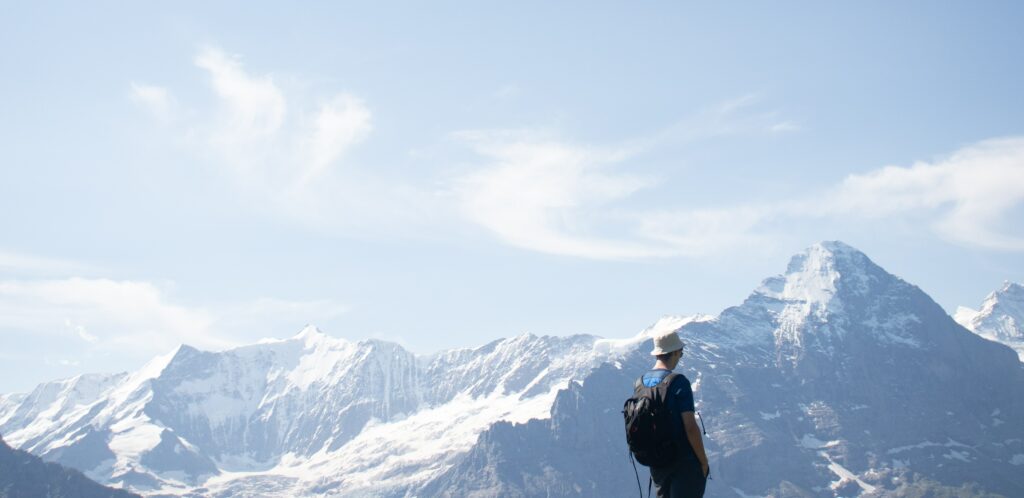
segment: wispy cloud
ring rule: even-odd
[[[43,364],[50,366],[54,366],[75,368],[81,366],[81,361],[66,358],[54,359],[48,357],[43,359]]]
[[[91,265],[75,261],[53,258],[8,251],[0,250],[0,274],[27,275],[39,276],[77,274],[83,275],[97,273],[100,269]]]
[[[371,113],[362,101],[350,95],[343,94],[322,105],[317,114],[309,136],[304,138],[301,144],[306,160],[306,165],[297,182],[300,187],[319,176],[350,148],[365,139],[371,130]]]
[[[134,82],[130,82],[130,86],[131,90],[129,96],[134,102],[144,108],[159,120],[166,123],[172,120],[176,111],[176,104],[166,88],[154,85]]]
[[[849,175],[837,184],[820,188],[821,193],[764,203],[739,205],[715,210],[684,210],[653,213],[644,216],[643,231],[648,237],[663,239],[680,248],[711,249],[754,244],[772,239],[778,229],[775,225],[804,221],[826,220],[831,224],[860,220],[902,219],[925,220],[924,224],[941,237],[957,243],[999,250],[1024,251],[1024,235],[1006,231],[1013,212],[1024,204],[1024,136],[983,141],[967,146],[942,159],[918,162],[908,166],[887,166],[861,174]]]
[[[724,136],[768,133],[792,132],[802,129],[796,122],[781,118],[778,110],[765,108],[759,95],[751,93],[708,106],[680,119],[668,126],[649,135],[630,139],[622,142],[634,151],[648,150],[670,145],[687,144]]]
[[[99,338],[91,334],[86,330],[85,326],[79,323],[74,323],[69,319],[65,319],[65,328],[71,331],[78,338],[88,343],[98,343]]]
[[[659,141],[629,141],[630,146],[619,149],[575,145],[517,135],[474,132],[459,135],[489,161],[485,167],[462,178],[459,191],[464,214],[508,243],[536,251],[598,259],[633,259],[679,256],[701,256],[725,250],[749,248],[777,238],[790,222],[828,219],[830,224],[882,218],[923,217],[940,236],[955,242],[1002,250],[1024,250],[1024,235],[1005,232],[1012,210],[1024,204],[1024,138],[1017,137],[984,141],[959,150],[944,159],[905,166],[890,166],[847,177],[835,185],[822,185],[814,195],[756,203],[738,203],[717,208],[632,208],[639,191],[656,183],[651,179],[614,171],[639,151]],[[746,104],[746,100],[721,107],[731,113]]]
[[[488,229],[505,241],[516,246],[537,251],[602,259],[626,259],[659,255],[659,249],[644,244],[591,235],[588,230],[597,220],[589,219],[590,213],[617,200],[625,198],[650,184],[651,180],[639,176],[613,171],[611,166],[629,155],[628,151],[566,144],[533,136],[525,132],[462,132],[456,137],[470,145],[490,162],[485,168],[460,178],[456,188],[463,212],[469,219]]]
[[[213,90],[219,98],[224,110],[220,117],[225,120],[218,129],[219,134],[215,139],[223,141],[226,146],[246,145],[252,141],[270,137],[277,133],[283,125],[287,109],[285,97],[270,75],[256,76],[248,74],[244,69],[238,57],[231,56],[216,48],[209,47],[202,50],[194,59],[195,64],[209,73]]]
[[[205,48],[195,59],[196,65],[208,73],[219,107],[207,122],[197,123],[195,127],[216,155],[236,173],[236,180],[260,194],[286,206],[292,197],[307,194],[303,188],[314,180],[325,176],[352,147],[365,139],[371,131],[372,113],[360,99],[349,93],[339,93],[310,109],[302,108],[289,111],[288,99],[271,75],[254,75],[246,71],[238,57],[228,55],[216,48]]]
[[[502,240],[517,247],[548,253],[596,259],[620,260],[701,255],[724,248],[752,242],[753,237],[738,228],[755,226],[761,215],[748,209],[678,211],[669,206],[659,209],[636,209],[633,204],[641,191],[661,184],[656,178],[626,171],[640,154],[670,144],[678,145],[729,134],[768,132],[777,117],[775,112],[763,112],[751,109],[758,101],[757,95],[746,95],[701,111],[654,133],[607,146],[571,143],[536,131],[465,131],[454,134],[456,139],[470,146],[485,162],[476,170],[457,179],[455,191],[464,217],[493,232]]]
[[[635,214],[638,221],[638,233],[647,239],[663,243],[669,255],[675,256],[696,257],[718,252],[748,248],[764,244],[768,238],[765,233],[759,233],[757,229],[760,223],[770,215],[772,211],[757,207],[743,205],[727,208],[681,209],[653,210]]]
[[[780,121],[772,124],[768,126],[769,131],[775,133],[779,133],[794,132],[802,130],[802,127],[798,124],[792,121]]]
[[[239,303],[202,307],[191,306],[177,301],[161,286],[145,281],[74,278],[0,279],[0,349],[11,347],[10,340],[35,342],[35,345],[23,343],[18,346],[32,348],[40,346],[62,360],[50,362],[55,365],[103,371],[131,369],[158,355],[172,350],[181,343],[207,350],[220,350],[254,342],[263,337],[290,337],[306,324],[325,324],[347,312],[349,307],[330,299],[294,300],[267,297]]]
[[[1003,227],[1013,209],[1024,204],[1024,137],[1011,137],[984,141],[962,148],[946,158],[928,162],[922,161],[906,167],[888,166],[863,174],[849,176],[826,195],[803,203],[793,215],[799,215],[803,212],[834,216],[854,216],[876,218],[912,214],[926,216],[937,233],[950,240],[994,249],[1011,250],[1024,250],[1024,234],[1006,233]]]
[[[217,311],[214,327],[218,330],[233,337],[238,337],[248,343],[266,337],[281,338],[289,336],[308,324],[324,327],[335,319],[348,313],[352,309],[349,305],[330,299],[297,300],[268,297],[263,297],[251,301],[225,306]]]
[[[202,156],[226,173],[237,196],[256,210],[269,212],[315,226],[353,223],[355,212],[367,217],[374,211],[364,209],[366,204],[386,204],[382,199],[403,199],[391,182],[379,181],[360,175],[356,167],[342,163],[354,147],[368,138],[372,130],[373,113],[363,100],[349,92],[338,92],[321,99],[310,99],[288,90],[270,73],[255,73],[246,68],[240,56],[229,54],[216,47],[205,47],[194,58],[195,67],[207,75],[214,100],[213,107],[181,111],[173,129]],[[179,107],[170,90],[159,86],[133,83],[131,97],[163,121]]]
[[[207,312],[172,303],[159,288],[149,282],[127,281],[76,277],[61,279],[12,280],[0,281],[0,327],[31,331],[46,335],[61,334],[70,327],[81,339],[105,348],[135,351],[162,352],[182,343],[217,349],[231,345],[209,333],[212,320]],[[94,332],[86,332],[86,325]]]
[[[924,217],[938,234],[949,240],[996,249],[1024,250],[1024,237],[1006,231],[1008,213],[1021,204],[1021,138],[993,140],[966,147],[941,160],[884,168],[848,177],[833,185],[822,185],[806,197],[705,206],[653,205],[641,196],[646,189],[672,186],[636,169],[640,156],[649,151],[726,135],[794,133],[804,126],[775,110],[762,108],[760,96],[751,93],[707,108],[655,132],[609,144],[585,144],[534,131],[470,130],[452,134],[481,160],[470,170],[444,177],[443,168],[424,173],[415,185],[345,160],[357,146],[372,136],[374,115],[367,103],[350,92],[339,92],[305,106],[272,75],[247,70],[240,57],[207,47],[195,57],[196,66],[207,74],[217,103],[214,109],[187,113],[192,121],[182,125],[184,135],[192,137],[226,169],[240,190],[253,198],[256,209],[268,209],[314,226],[331,230],[391,224],[406,232],[454,213],[492,233],[503,242],[529,250],[595,259],[635,259],[702,255],[759,244],[785,230],[786,221]],[[166,88],[133,83],[133,97],[157,115],[178,105]]]

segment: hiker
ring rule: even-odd
[[[651,478],[659,498],[700,498],[704,494],[709,468],[700,430],[695,419],[695,410],[692,390],[689,380],[683,375],[672,372],[682,357],[684,344],[675,331],[653,337],[654,347],[651,354],[657,358],[653,368],[636,381],[633,398],[627,401],[626,415],[627,433],[632,429],[631,425],[643,425],[645,417],[653,422],[646,422],[652,429],[633,429],[634,437],[627,436],[630,447],[639,462],[650,467]],[[657,423],[666,413],[663,407],[667,407],[667,415],[670,427],[669,431],[657,428]],[[648,436],[636,435],[647,431]],[[639,443],[645,436],[648,441]]]

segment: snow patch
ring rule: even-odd
[[[847,483],[853,481],[865,492],[871,493],[876,490],[876,486],[869,484],[862,480],[855,474],[836,462],[825,452],[818,453],[828,461],[828,469],[839,478],[837,481],[832,482],[830,486],[832,490],[837,490]]]
[[[971,322],[979,315],[979,311],[965,306],[958,306],[953,318],[957,322],[966,328],[972,330]]]
[[[328,383],[332,379],[339,377],[344,374],[344,367],[352,364],[356,350],[356,346],[348,341],[334,340],[315,329],[311,331],[309,326],[294,338],[303,342],[305,354],[300,357],[297,367],[288,372],[287,379],[293,385],[304,390],[317,383]]]
[[[421,410],[400,421],[378,421],[365,427],[356,437],[335,451],[323,449],[310,457],[284,455],[275,467],[259,473],[240,472],[226,473],[212,478],[204,484],[208,489],[222,489],[248,477],[273,478],[296,480],[302,486],[312,486],[322,482],[325,476],[344,476],[343,487],[346,493],[362,489],[377,489],[383,481],[397,487],[422,482],[449,469],[461,455],[472,448],[480,434],[498,420],[518,424],[534,419],[550,418],[550,410],[559,388],[554,387],[549,392],[522,400],[517,393],[506,395],[494,393],[488,396],[475,398],[462,394],[444,405]]]
[[[949,452],[943,455],[944,458],[949,459],[953,459],[958,460],[969,463],[971,460],[968,452],[962,451],[950,450]]]
[[[805,434],[799,443],[805,448],[812,449],[830,448],[840,444],[842,440],[833,440],[826,442],[820,440],[810,434]]]
[[[130,469],[132,462],[137,462],[143,454],[155,448],[161,442],[161,435],[164,429],[150,422],[148,418],[143,416],[138,418],[126,419],[113,424],[110,428],[113,434],[108,444],[109,449],[117,455],[116,471],[122,471]]]
[[[951,439],[948,439],[946,443],[936,443],[929,440],[920,443],[892,448],[887,451],[887,454],[893,455],[913,449],[920,449],[930,447],[944,447],[951,448],[955,447],[966,448],[972,448],[969,446]]]

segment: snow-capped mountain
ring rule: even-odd
[[[527,335],[496,341],[476,349],[456,350],[419,358],[392,343],[381,341],[351,342],[327,336],[312,326],[293,337],[216,353],[199,351],[186,345],[152,361],[136,373],[108,376],[83,376],[41,385],[28,395],[8,398],[0,408],[0,431],[11,444],[49,459],[81,470],[97,481],[146,493],[250,494],[291,496],[318,493],[321,488],[348,495],[386,492],[401,495],[443,469],[473,445],[477,435],[498,420],[523,421],[548,415],[555,392],[601,361],[593,352],[594,336],[542,337]]]
[[[955,316],[956,320],[966,328],[985,338],[1005,344],[1016,350],[1021,360],[1024,361],[1024,288],[1021,284],[1006,281],[1002,288],[989,294],[982,304],[980,310],[976,310],[966,307],[960,307]]]
[[[185,346],[131,374],[85,377],[41,385],[32,394],[0,398],[0,431],[13,445],[83,470],[102,483],[126,486],[141,493],[210,496],[337,496],[430,497],[629,496],[638,486],[626,455],[620,410],[634,379],[651,365],[649,335],[679,328],[687,344],[680,370],[689,377],[709,434],[706,438],[713,474],[707,496],[915,496],[932,492],[966,497],[987,492],[1024,496],[1024,369],[1012,350],[964,330],[921,290],[886,272],[853,247],[826,241],[794,257],[784,274],[766,280],[741,304],[714,316],[666,317],[634,337],[612,341],[589,336],[551,337],[522,336],[421,358],[384,341],[347,342],[308,328],[295,337],[217,353],[202,352]]]
[[[1012,350],[968,333],[919,289],[884,271],[861,253],[841,243],[821,243],[793,258],[785,274],[765,280],[743,304],[727,309],[715,319],[686,322],[680,330],[687,344],[680,370],[691,380],[706,427],[712,474],[707,496],[929,496],[1024,495],[1024,374]],[[522,425],[495,424],[456,466],[427,485],[422,496],[576,496],[628,496],[637,494],[637,483],[626,454],[619,411],[634,379],[651,365],[648,342],[613,363],[604,364],[557,396],[551,418]],[[648,480],[641,467],[640,483]]]

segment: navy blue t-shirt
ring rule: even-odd
[[[668,389],[668,406],[673,422],[673,434],[683,450],[685,455],[690,458],[696,458],[695,454],[690,446],[683,429],[682,414],[687,411],[691,412],[695,411],[693,394],[690,382],[684,375],[678,374]],[[656,369],[643,374],[642,381],[645,387],[653,387],[658,385],[672,372],[664,369]]]

